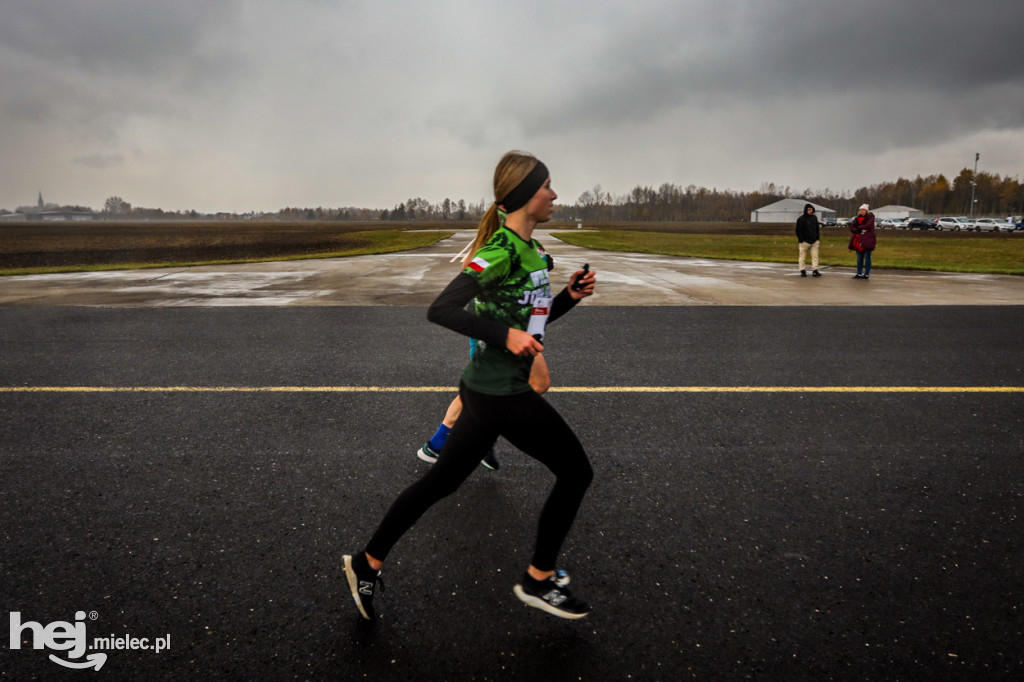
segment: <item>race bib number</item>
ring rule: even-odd
[[[538,297],[534,299],[527,331],[531,336],[539,336],[540,343],[544,342],[546,323],[549,317],[552,297]]]

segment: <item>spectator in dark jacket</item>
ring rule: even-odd
[[[849,224],[849,228],[852,233],[849,248],[857,251],[857,274],[853,277],[857,279],[869,279],[871,267],[871,255],[876,246],[875,219],[873,214],[869,212],[869,204],[864,204],[859,207],[858,215]]]
[[[796,234],[799,244],[799,258],[798,262],[801,277],[806,277],[805,262],[808,248],[811,252],[813,276],[817,278],[821,276],[818,270],[819,254],[820,227],[813,204],[807,203],[804,208],[804,213],[796,220]]]

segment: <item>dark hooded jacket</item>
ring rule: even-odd
[[[813,211],[814,206],[808,203],[804,208],[804,213],[796,220],[796,235],[799,242],[813,243],[819,241],[820,237],[820,229],[817,217]],[[808,209],[812,210],[808,214]]]

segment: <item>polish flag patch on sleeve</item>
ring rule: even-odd
[[[489,262],[485,260],[481,257],[476,257],[469,263],[467,267],[481,274],[490,264]]]

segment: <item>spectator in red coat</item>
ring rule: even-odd
[[[873,214],[869,212],[869,204],[862,204],[859,209],[858,214],[849,224],[849,228],[852,233],[849,248],[857,252],[857,273],[853,279],[869,279],[871,267],[871,255],[877,243],[875,229],[875,219]]]

